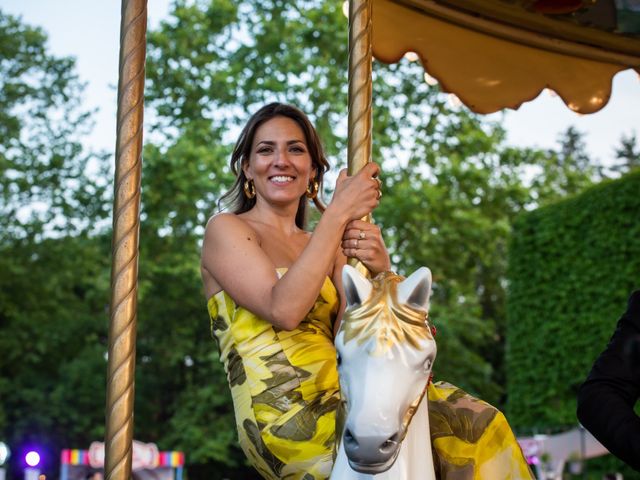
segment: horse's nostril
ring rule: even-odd
[[[345,446],[347,446],[351,448],[355,448],[359,445],[357,441],[350,430],[346,428],[344,433],[344,437]]]
[[[380,448],[380,452],[385,454],[393,452],[397,447],[398,443],[399,435],[396,433],[381,444]]]

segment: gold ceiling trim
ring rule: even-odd
[[[518,108],[521,104],[534,98],[545,88],[553,89],[571,109],[580,113],[593,113],[606,105],[610,97],[612,78],[616,73],[630,67],[640,69],[640,57],[603,50],[595,47],[560,40],[470,15],[428,0],[373,0],[373,55],[385,63],[396,63],[408,51],[416,52],[428,73],[439,81],[442,91],[455,93],[466,106],[477,113],[491,113],[504,108]]]
[[[453,8],[432,0],[392,0],[393,2],[416,10],[421,13],[432,16],[463,27],[525,45],[554,52],[606,63],[615,63],[636,68],[640,67],[640,41],[618,36],[597,30],[551,19],[539,14],[529,14],[519,7],[486,1],[446,1],[454,6]],[[487,14],[503,20],[497,21],[466,13],[456,7]],[[605,48],[592,46],[593,44],[600,45]]]
[[[534,14],[523,9],[521,5],[502,1],[472,0],[437,0],[441,3],[445,3],[462,10],[475,12],[499,22],[526,29],[541,34],[576,43],[581,43],[597,47],[611,52],[615,52],[633,56],[640,59],[640,36],[623,35],[592,28],[540,14]]]

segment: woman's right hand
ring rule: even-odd
[[[381,196],[380,187],[380,183],[377,177],[381,168],[375,163],[368,163],[356,174],[348,177],[346,168],[341,170],[336,182],[336,187],[331,201],[329,207],[330,207],[346,217],[346,221],[360,219],[372,212],[377,206]]]

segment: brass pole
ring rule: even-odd
[[[371,160],[371,135],[372,121],[371,117],[372,87],[372,0],[349,0],[349,76],[348,99],[349,104],[348,115],[348,175],[354,175]]]
[[[105,471],[107,480],[129,480],[131,476],[132,458],[136,323],[141,166],[143,111],[143,102],[146,44],[147,0],[122,0],[121,21],[117,119],[116,158],[115,165],[111,289],[105,447]]]
[[[372,0],[349,0],[349,53],[348,76],[349,80],[348,93],[348,174],[353,175],[363,168],[371,159],[372,140],[371,136],[372,124]],[[370,272],[356,259],[350,259],[349,263],[362,273],[368,276]],[[371,222],[371,214],[363,219]]]

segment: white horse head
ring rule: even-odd
[[[406,279],[389,272],[382,273],[370,281],[349,265],[343,271],[343,284],[346,296],[347,308],[335,341],[337,351],[341,393],[344,410],[343,446],[351,468],[358,472],[375,475],[388,470],[395,462],[412,418],[418,407],[427,387],[436,353],[436,344],[427,321],[431,283],[431,271],[423,266]],[[425,456],[431,454],[425,406],[424,415],[420,421],[426,423]]]

